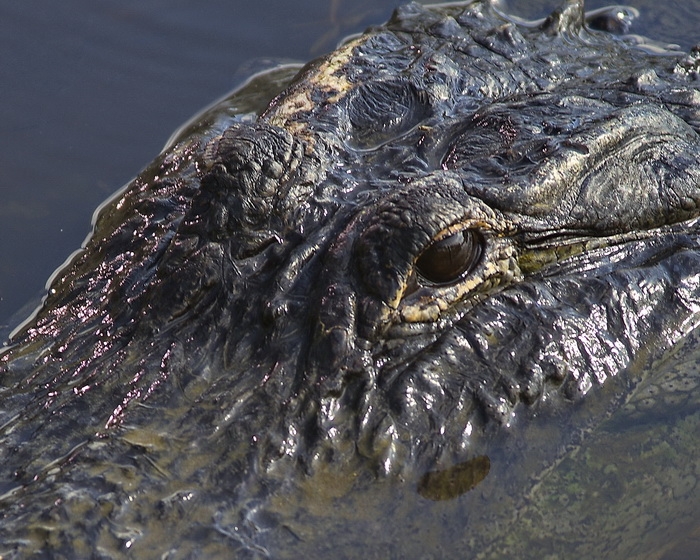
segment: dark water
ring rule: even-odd
[[[0,275],[0,337],[29,311],[21,307],[37,303],[49,275],[77,248],[89,232],[94,207],[140,171],[157,154],[172,131],[195,112],[232,89],[254,70],[280,60],[306,61],[333,48],[342,37],[385,20],[402,0],[324,0],[247,2],[215,0],[203,3],[168,0],[97,2],[90,0],[65,0],[61,2],[0,0]],[[638,0],[628,3],[640,8],[641,15],[633,31],[688,47],[700,39],[696,29],[699,1],[657,2]],[[555,0],[510,0],[510,10],[524,17],[541,17],[559,3]],[[602,0],[587,3],[591,9],[606,4]]]

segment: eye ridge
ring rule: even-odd
[[[420,254],[415,264],[416,271],[421,278],[434,285],[449,284],[459,279],[476,265],[482,255],[483,240],[479,232],[473,229],[465,229],[445,237],[434,241]]]

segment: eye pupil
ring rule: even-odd
[[[416,270],[422,278],[436,284],[445,284],[456,280],[475,265],[481,255],[481,245],[477,231],[467,229],[434,242],[426,248],[416,261]]]

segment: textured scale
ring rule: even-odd
[[[586,15],[581,1],[569,1],[540,23],[521,23],[479,0],[427,8],[414,3],[400,8],[389,21],[301,69],[279,94],[252,112],[230,113],[258,82],[244,87],[183,130],[137,179],[102,208],[89,242],[53,280],[43,307],[14,334],[0,357],[0,557],[46,557],[283,558],[345,556],[450,557],[654,557],[674,537],[689,532],[699,501],[698,445],[690,435],[699,422],[696,330],[700,321],[700,136],[699,54],[655,49],[626,36],[635,10],[615,8]],[[654,522],[634,529],[638,502],[654,513]],[[255,79],[275,81],[281,69]]]

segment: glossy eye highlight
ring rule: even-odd
[[[417,260],[415,265],[417,273],[422,278],[433,284],[444,284],[452,282],[458,279],[466,272],[474,267],[481,256],[483,243],[481,236],[475,229],[466,229],[435,241],[424,250]]]

